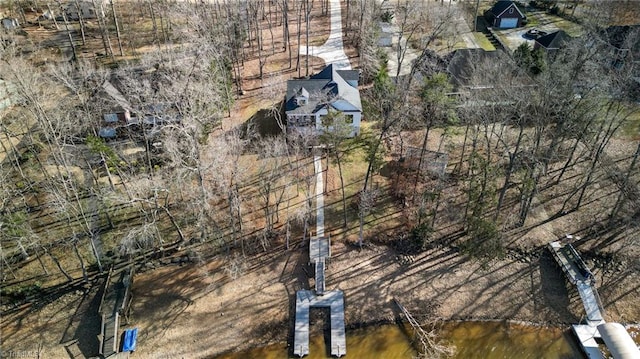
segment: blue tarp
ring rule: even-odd
[[[122,347],[122,351],[125,352],[131,351],[135,351],[138,328],[133,328],[135,329],[129,329],[125,330],[124,334],[124,338]]]

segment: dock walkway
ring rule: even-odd
[[[583,303],[587,317],[588,324],[592,326],[596,326],[604,322],[602,314],[603,310],[597,292],[595,285],[595,278],[572,245],[563,243],[559,241],[549,242],[549,247],[554,257],[571,283],[575,284]]]
[[[120,334],[119,330],[121,314],[125,312],[128,306],[131,296],[130,291],[130,286],[133,275],[133,266],[116,273],[111,269],[105,282],[105,288],[98,311],[101,318],[101,328],[99,352],[104,358],[108,358],[117,354],[120,348]]]
[[[296,308],[293,351],[294,355],[301,357],[309,354],[309,314],[310,308],[319,308],[328,307],[330,312],[330,337],[331,355],[339,357],[346,354],[346,341],[344,311],[344,296],[341,290],[326,291],[326,259],[330,257],[330,238],[324,236],[324,193],[321,157],[316,155],[314,159],[314,165],[316,176],[316,234],[310,238],[309,249],[310,262],[314,264],[315,270],[315,292],[310,290],[300,290],[296,292]]]
[[[586,324],[580,324],[572,325],[572,329],[588,359],[603,359],[604,357],[598,346],[598,341],[601,337],[597,326],[605,323],[602,315],[603,309],[600,302],[595,285],[595,278],[578,253],[571,244],[565,244],[560,241],[549,242],[549,248],[555,259],[571,283],[575,285],[581,298],[586,314]],[[572,239],[569,235],[567,238]]]

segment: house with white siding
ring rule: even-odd
[[[345,116],[345,121],[352,126],[351,137],[357,136],[360,131],[360,125],[362,114],[362,106],[358,88],[359,70],[339,70],[331,64],[318,73],[306,79],[289,80],[287,84],[287,93],[285,99],[285,110],[288,131],[292,131],[315,134],[319,134],[332,128],[326,128],[322,120],[330,111],[337,111]]]

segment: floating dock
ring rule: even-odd
[[[301,290],[296,293],[296,314],[294,344],[294,354],[301,357],[309,354],[309,316],[310,308],[317,308],[328,307],[330,311],[330,339],[331,355],[339,357],[346,354],[346,342],[344,312],[344,299],[343,292],[338,290],[326,292],[322,295],[316,295],[313,291],[307,290]]]
[[[296,292],[296,308],[293,349],[293,354],[301,357],[309,354],[309,316],[310,308],[329,308],[330,314],[330,344],[332,356],[340,357],[346,354],[346,341],[344,311],[344,294],[341,290],[326,291],[325,277],[326,259],[331,256],[330,247],[330,238],[324,236],[324,216],[323,181],[321,161],[321,157],[316,155],[314,159],[314,163],[316,178],[316,234],[310,238],[309,251],[310,262],[314,264],[315,270],[315,292],[310,290],[300,290]]]
[[[583,352],[588,359],[604,359],[603,355],[599,348],[598,341],[602,339],[597,326],[583,325],[572,325],[572,330],[577,338]]]

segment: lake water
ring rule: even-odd
[[[531,326],[500,322],[447,322],[438,331],[439,335],[456,348],[456,353],[452,358],[461,359],[503,359],[527,359],[531,358],[560,359],[581,358],[580,351],[568,328]],[[360,329],[347,330],[347,355],[343,358],[392,359],[412,359],[416,354],[411,344],[410,334],[399,325],[390,324]],[[277,344],[265,347],[257,348],[242,352],[229,354],[217,357],[227,359],[244,359],[248,358],[273,359],[288,358],[287,344]],[[310,345],[310,355],[305,357],[311,359],[329,358],[323,336],[311,336]]]

